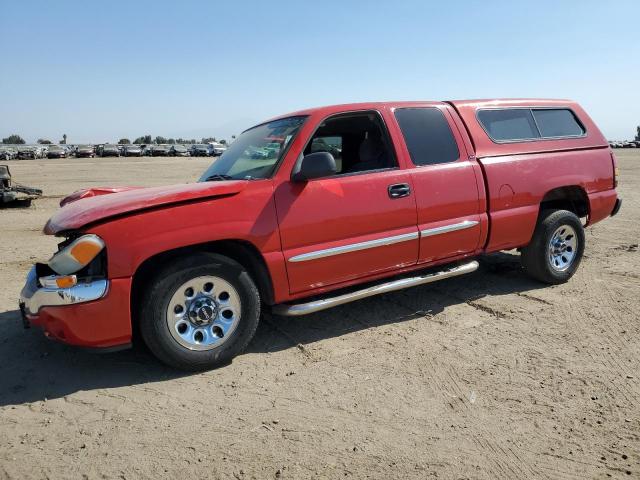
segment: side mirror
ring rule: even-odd
[[[325,177],[333,175],[337,172],[337,169],[334,157],[329,152],[316,152],[305,156],[299,161],[297,163],[291,175],[292,181],[297,182],[302,182],[317,178]]]

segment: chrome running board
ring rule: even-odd
[[[277,315],[288,316],[299,316],[313,313],[361,299],[376,295],[434,282],[453,277],[470,273],[478,269],[479,265],[477,261],[476,260],[444,270],[419,276],[398,279],[363,289],[336,296],[298,304],[280,304],[272,306],[272,312]]]

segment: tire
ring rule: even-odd
[[[521,260],[525,272],[531,277],[542,282],[550,284],[559,284],[567,282],[574,274],[578,268],[584,252],[585,242],[584,229],[580,220],[574,213],[566,210],[545,210],[541,212],[531,243],[522,249]]]
[[[199,253],[172,262],[159,270],[144,292],[138,306],[138,314],[141,336],[148,347],[159,360],[172,367],[189,371],[213,369],[227,364],[245,349],[253,337],[259,322],[261,302],[259,292],[254,282],[240,264],[226,257],[216,254]]]

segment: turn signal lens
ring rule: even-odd
[[[74,275],[57,276],[51,275],[52,276],[42,277],[39,280],[41,285],[46,288],[69,288],[77,284],[77,277]]]
[[[105,246],[104,242],[99,236],[92,234],[84,235],[75,240],[53,256],[48,262],[49,267],[57,273],[64,276],[74,273],[83,268],[95,258]]]
[[[70,255],[80,263],[86,265],[102,250],[103,246],[96,242],[90,241],[88,239],[79,243],[72,248],[71,247]]]

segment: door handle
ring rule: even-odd
[[[400,184],[394,184],[388,186],[388,194],[390,198],[394,199],[409,196],[411,192],[409,184],[402,183]]]

